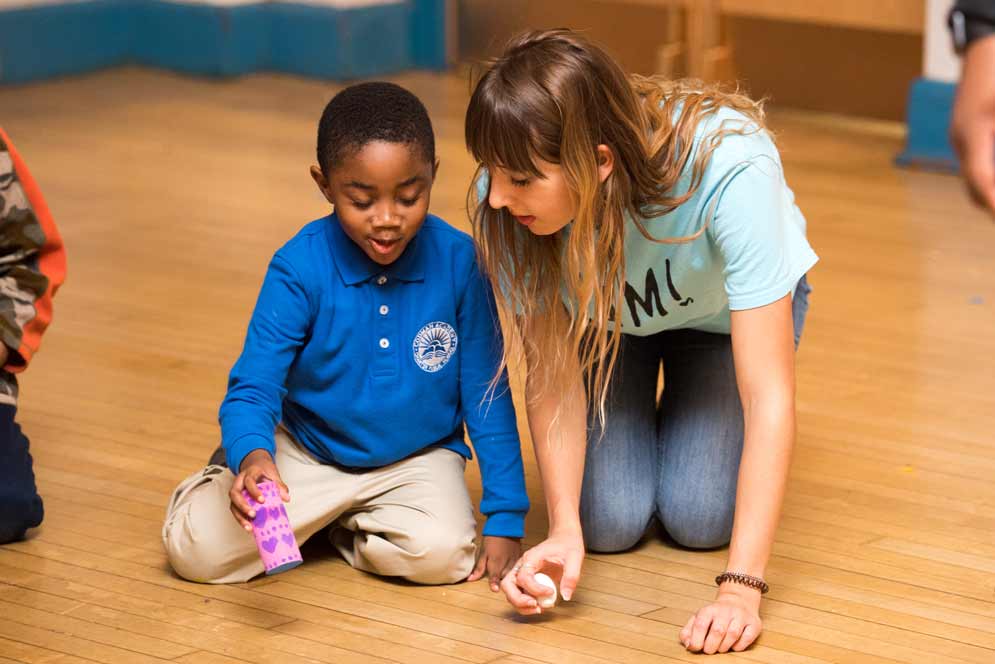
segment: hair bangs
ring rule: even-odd
[[[517,104],[510,90],[485,76],[471,99],[466,118],[465,137],[467,148],[477,162],[489,167],[496,167],[512,172],[541,178],[542,174],[536,162],[536,158],[548,158],[539,134],[533,129],[537,123],[527,104]]]

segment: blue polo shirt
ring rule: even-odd
[[[501,357],[502,340],[491,289],[478,267],[472,239],[431,214],[395,263],[381,267],[345,235],[335,214],[309,223],[273,256],[249,325],[243,352],[231,371],[227,393],[219,413],[228,466],[236,472],[246,454],[259,447],[275,454],[274,429],[280,421],[317,459],[355,469],[386,466],[433,446],[442,446],[471,459],[472,455],[464,439],[464,424],[477,452],[484,490],[480,510],[488,517],[483,534],[522,537],[528,505],[516,418],[505,374],[492,394],[488,390]]]

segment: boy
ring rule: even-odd
[[[299,542],[330,525],[330,540],[350,565],[366,571],[428,584],[451,583],[488,574],[492,590],[518,557],[528,504],[514,410],[504,375],[491,396],[488,389],[501,357],[501,339],[491,291],[479,271],[471,238],[427,213],[437,163],[432,128],[426,110],[415,96],[392,83],[374,82],[347,87],[330,101],[321,118],[312,178],[335,212],[306,226],[273,256],[250,323],[243,352],[232,370],[220,417],[227,468],[211,465],[183,481],[172,496],[162,534],[167,554],[176,573],[191,580],[215,583],[246,581],[264,570],[249,531],[254,514],[240,491],[259,499],[258,481],[276,481]],[[474,570],[475,521],[462,473],[470,453],[463,437],[464,422],[478,453],[484,491],[480,509],[487,517],[480,560]]]

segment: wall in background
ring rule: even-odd
[[[380,75],[410,68],[443,69],[446,65],[445,0],[311,0],[303,2],[244,0],[188,0],[180,2],[161,0],[0,0],[0,83],[22,83],[124,64],[139,64],[204,75],[229,76],[264,70],[335,79],[350,79]]]
[[[774,105],[895,120],[904,119],[910,85],[921,72],[923,47],[921,36],[895,33],[830,27],[808,24],[733,17],[726,20],[726,28],[734,50],[737,77],[753,96],[768,96]],[[625,4],[592,0],[459,0],[459,41],[463,60],[475,61],[496,54],[511,35],[528,28],[566,27],[581,30],[608,49],[628,71],[654,73],[657,49],[666,38],[666,11],[641,3]]]
[[[959,79],[960,71],[960,62],[953,49],[952,43],[947,25],[947,16],[954,0],[926,0],[926,22],[924,28],[923,77],[933,80],[954,83]]]

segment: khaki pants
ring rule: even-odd
[[[463,476],[466,460],[460,455],[445,448],[433,448],[391,465],[363,472],[347,471],[318,461],[280,429],[276,434],[276,465],[291,494],[286,509],[299,544],[320,530],[334,524],[330,540],[351,566],[376,574],[402,577],[415,582],[429,584],[455,583],[466,578],[474,565],[476,523]],[[162,534],[168,560],[177,574],[189,580],[210,583],[244,582],[264,571],[252,534],[242,529],[231,514],[229,494],[235,475],[220,466],[209,466],[182,481],[171,498]]]

